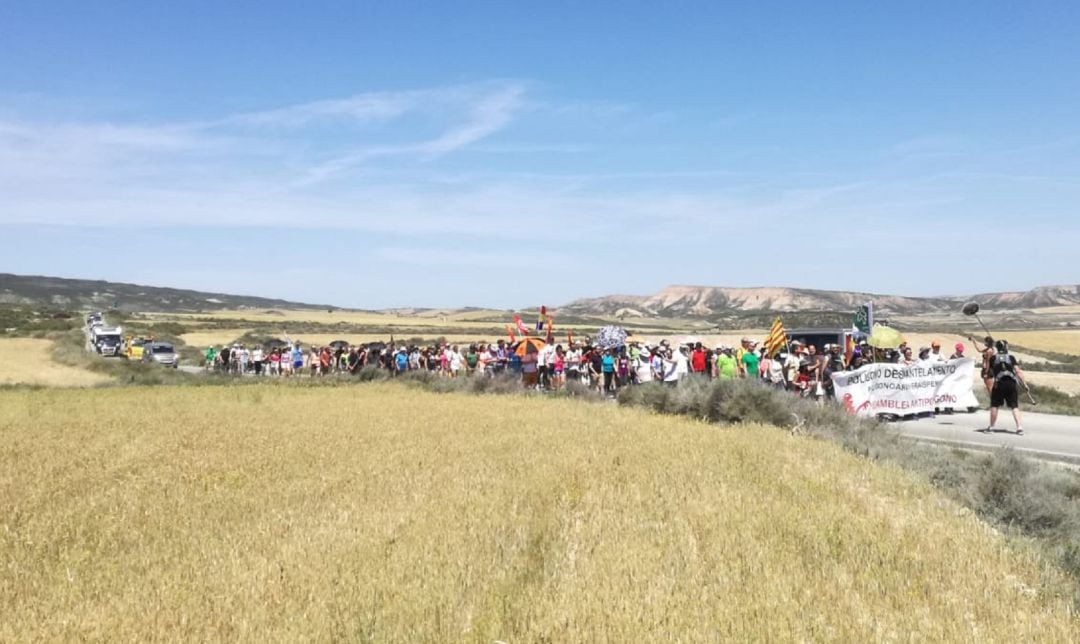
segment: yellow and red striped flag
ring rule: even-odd
[[[776,356],[786,344],[786,334],[781,320],[778,316],[771,328],[768,336],[765,341],[764,346],[767,356],[772,357]]]

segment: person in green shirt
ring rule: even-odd
[[[207,370],[213,369],[217,355],[216,347],[211,346],[206,349],[205,356],[205,364]]]
[[[735,379],[738,373],[738,365],[730,347],[726,347],[716,356],[716,377],[720,379],[724,379],[728,380]]]
[[[759,379],[759,357],[755,350],[756,348],[752,342],[750,349],[744,352],[742,358],[742,362],[745,369],[745,377],[749,379]]]
[[[475,372],[479,361],[479,354],[477,351],[476,345],[470,345],[468,352],[466,355],[466,361],[469,373]]]

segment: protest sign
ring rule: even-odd
[[[973,391],[975,364],[973,359],[966,358],[941,362],[925,362],[909,366],[890,363],[873,363],[849,372],[836,372],[832,374],[836,397],[850,415],[875,416],[881,414],[910,415],[948,408],[961,409],[978,406]]]

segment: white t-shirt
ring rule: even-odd
[[[653,380],[652,371],[652,366],[650,360],[643,358],[637,358],[634,362],[634,368],[638,382],[643,383],[650,382]]]
[[[678,362],[677,355],[672,359],[664,359],[663,362],[664,369],[663,374],[663,382],[675,382],[679,380]],[[684,360],[684,366],[685,364],[685,358]]]
[[[565,365],[567,369],[577,369],[580,367],[581,357],[581,352],[576,350],[571,349],[565,353]]]
[[[675,353],[674,357],[675,365],[675,373],[676,377],[681,377],[689,373],[688,362],[687,356],[680,351]]]
[[[665,373],[665,360],[659,355],[654,355],[650,362],[652,370],[656,375],[656,377],[662,379]]]
[[[779,384],[784,382],[783,366],[778,359],[770,359],[767,375],[769,382],[775,384]]]
[[[537,364],[540,368],[551,364],[554,362],[555,352],[555,346],[548,344],[538,352],[537,360]]]
[[[252,351],[252,360],[258,362],[262,362],[264,359],[264,353],[261,348],[257,348]]]

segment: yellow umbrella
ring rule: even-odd
[[[640,344],[645,342],[645,339],[640,336],[632,335],[627,337],[625,341],[627,344],[638,343]]]
[[[875,324],[870,335],[868,342],[871,346],[878,348],[896,348],[906,341],[899,331],[891,327]]]

